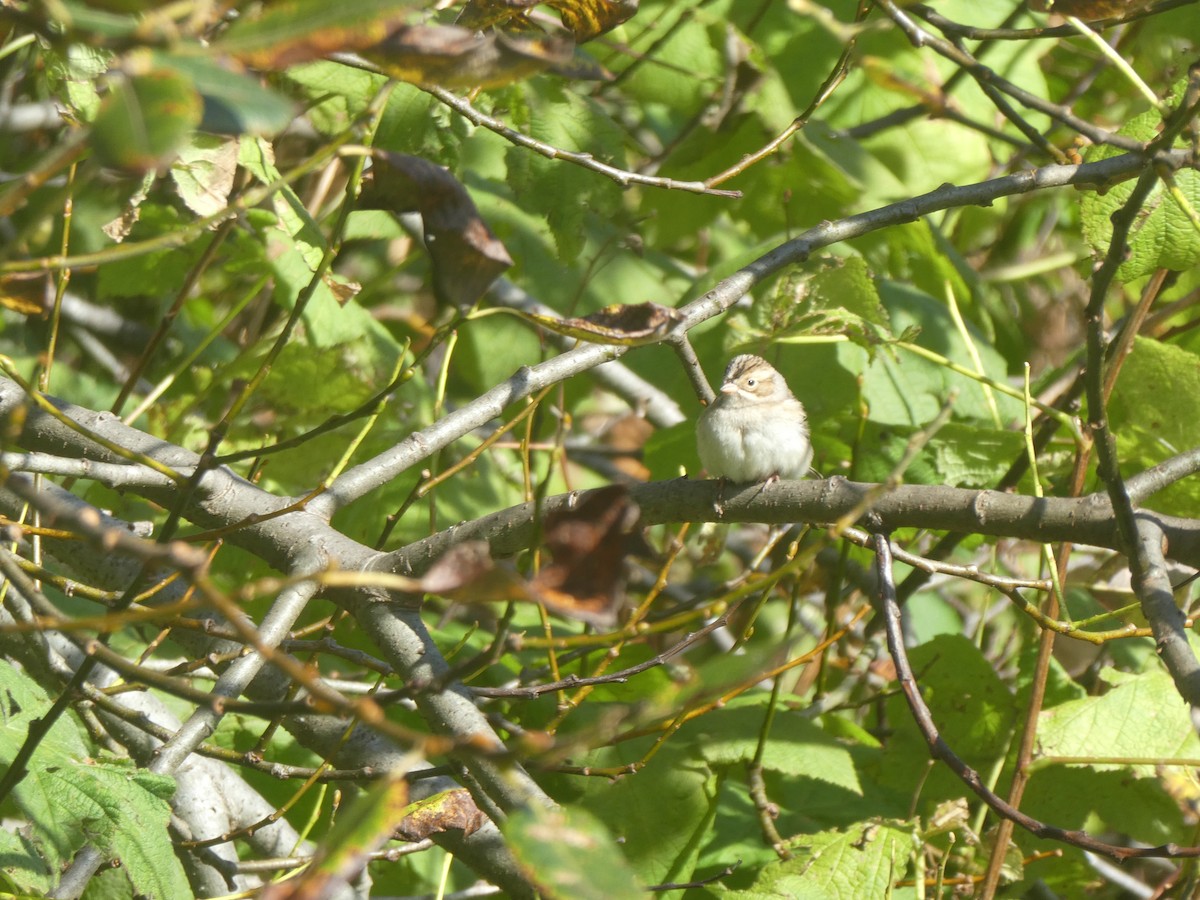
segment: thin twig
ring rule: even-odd
[[[984,90],[983,85],[992,86],[1029,108],[1045,114],[1097,144],[1104,144],[1132,152],[1142,150],[1142,144],[1137,140],[1102,129],[1076,116],[1068,110],[1019,87],[978,62],[972,55],[948,41],[937,37],[919,26],[892,0],[878,0],[879,6],[901,29],[915,47],[928,46],[940,55],[966,70]]]
[[[742,191],[716,189],[701,181],[684,181],[641,174],[609,165],[598,160],[591,153],[571,151],[555,147],[509,127],[499,120],[477,110],[466,100],[443,88],[425,84],[424,90],[474,124],[488,129],[514,144],[533,151],[549,159],[559,159],[603,175],[625,188],[633,184],[734,199],[742,198]]]

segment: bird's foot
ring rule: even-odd
[[[725,510],[724,503],[724,498],[727,479],[722,475],[718,481],[718,488],[717,497],[714,502],[713,507],[718,519],[723,518]]]

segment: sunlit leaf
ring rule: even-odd
[[[919,844],[912,828],[901,822],[872,822],[856,824],[844,830],[830,830],[800,837],[788,842],[790,858],[764,867],[753,885],[746,892],[728,891],[728,896],[753,898],[774,896],[810,900],[855,900],[865,897],[883,897],[889,894],[894,883],[902,878]]]
[[[171,176],[181,197],[190,209],[202,216],[209,216],[225,208],[232,190],[238,161],[239,148],[237,140],[219,138],[215,136],[198,136],[197,140],[183,150],[171,168]]]
[[[1200,217],[1200,171],[1185,167],[1173,174],[1174,191],[1159,178],[1131,224],[1128,235],[1129,253],[1118,270],[1118,278],[1125,283],[1161,268],[1185,272],[1200,263],[1200,227],[1195,223]],[[1134,181],[1123,181],[1102,192],[1088,192],[1082,199],[1083,234],[1098,255],[1106,252],[1113,233],[1112,216],[1126,204],[1134,188]],[[1150,110],[1126,122],[1119,133],[1147,143],[1156,139],[1162,124],[1162,116],[1157,110]],[[1119,153],[1115,148],[1097,146],[1088,151],[1089,160],[1107,159]],[[1187,79],[1176,82],[1172,89],[1173,103],[1187,95]],[[1181,149],[1189,144],[1186,138],[1176,142]]]

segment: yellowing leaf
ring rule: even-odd
[[[548,0],[545,4],[557,10],[564,24],[579,42],[590,40],[616,27],[630,18],[638,11],[638,0]],[[469,0],[457,21],[459,25],[477,30],[497,26],[518,30],[534,27],[527,19],[528,11],[538,5],[538,0]]]

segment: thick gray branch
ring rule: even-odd
[[[1164,545],[1167,541],[1160,523],[1141,511],[1136,518],[1136,541],[1130,566],[1134,576],[1134,590],[1154,634],[1156,648],[1182,697],[1195,709],[1200,708],[1200,664],[1189,643],[1184,614],[1176,602],[1164,558]]]
[[[834,478],[821,481],[782,481],[769,486],[725,487],[723,494],[718,481],[675,480],[634,486],[629,492],[642,511],[642,524],[689,521],[788,523],[800,521],[830,523],[869,509],[883,530],[911,527],[1024,539],[1037,542],[1070,542],[1122,549],[1109,498],[1101,493],[1079,498],[1041,498],[991,491],[977,491],[934,485],[907,485],[882,493],[878,486]],[[528,502],[443,531],[377,560],[374,566],[403,574],[420,573],[454,544],[468,540],[489,540],[495,555],[510,555],[528,547],[533,535],[534,504]],[[1200,520],[1161,515],[1153,517],[1168,538],[1170,558],[1200,567]],[[548,497],[543,504],[543,514],[562,509],[577,502],[585,492]]]

